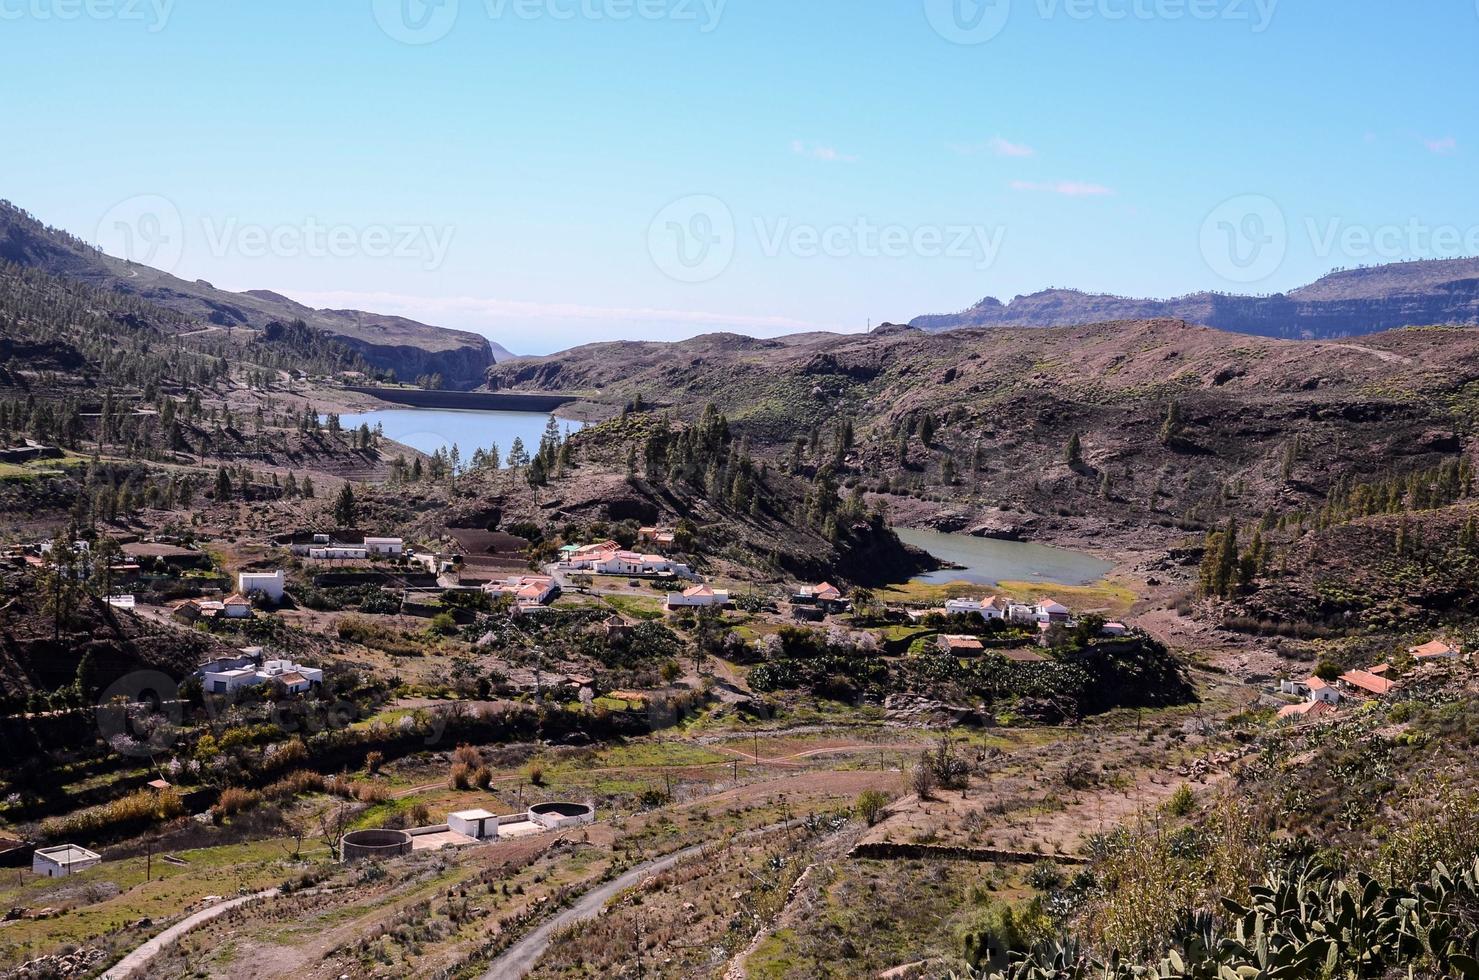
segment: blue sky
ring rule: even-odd
[[[678,337],[725,328],[763,335],[810,329],[850,330],[1058,285],[1139,295],[1291,289],[1337,266],[1478,252],[1479,3],[1280,0],[1002,0],[974,11],[970,0],[846,0],[450,0],[429,8],[419,0],[0,0],[0,195],[83,237],[229,289],[270,288],[318,305],[359,306],[482,331],[518,352],[542,353],[597,339]]]

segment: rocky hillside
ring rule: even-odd
[[[171,309],[206,328],[258,332],[274,321],[287,323],[298,320],[337,339],[379,370],[394,370],[399,378],[409,380],[422,375],[441,374],[448,387],[471,388],[481,383],[484,371],[495,362],[496,351],[481,335],[432,326],[404,318],[350,310],[314,310],[278,294],[261,290],[238,293],[221,290],[204,281],[190,282],[148,267],[108,256],[65,232],[48,227],[10,203],[0,201],[0,260],[39,270]]]
[[[1356,343],[1283,341],[1221,332],[1170,319],[1047,329],[965,330],[945,334],[895,327],[864,336],[813,335],[764,341],[717,334],[678,344],[601,344],[550,357],[512,361],[491,370],[490,379],[503,388],[582,392],[592,412],[620,403],[666,406],[687,417],[711,400],[776,463],[815,466],[829,462],[876,493],[888,495],[900,520],[1027,537],[1124,532],[1127,540],[1155,527],[1195,529],[1223,515],[1319,507],[1334,478],[1428,466],[1467,450],[1479,404],[1479,329],[1435,328],[1388,332]],[[838,459],[838,432],[852,435]]]
[[[1479,323],[1479,258],[1417,262],[1341,271],[1289,293],[1263,297],[1202,292],[1170,300],[1138,299],[1061,289],[1020,296],[1005,304],[990,296],[969,309],[956,314],[920,316],[911,325],[925,330],[950,330],[971,327],[1014,326],[1062,326],[1120,319],[1175,318],[1236,332],[1279,338],[1334,338],[1362,335],[1409,326]]]

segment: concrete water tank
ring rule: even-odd
[[[410,854],[413,849],[412,836],[406,832],[397,830],[368,830],[348,833],[342,838],[341,847],[342,862],[349,863],[368,860],[384,860]]]

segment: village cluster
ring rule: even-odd
[[[1313,676],[1303,679],[1283,680],[1279,686],[1279,694],[1300,699],[1281,708],[1278,717],[1285,720],[1314,719],[1335,714],[1344,702],[1386,698],[1397,690],[1400,680],[1396,667],[1389,661],[1365,668],[1347,671],[1334,676]],[[1407,654],[1414,665],[1440,661],[1460,661],[1464,655],[1457,646],[1443,640],[1434,640],[1425,644],[1409,648]]]

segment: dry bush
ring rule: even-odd
[[[426,826],[430,824],[431,817],[429,807],[424,803],[417,803],[412,806],[408,812],[408,818],[411,826]]]
[[[42,835],[49,839],[70,836],[93,836],[101,834],[124,832],[183,815],[185,809],[178,792],[172,788],[163,790],[142,789],[117,800],[61,817],[50,818],[41,824]]]
[[[366,772],[372,776],[378,775],[384,762],[384,756],[383,752],[377,751],[372,751],[367,754],[365,764]]]
[[[480,789],[487,790],[491,784],[493,777],[493,771],[487,766],[480,766],[473,772],[473,783]]]
[[[538,765],[531,765],[527,772],[528,780],[532,786],[544,786],[544,770]]]
[[[390,799],[391,793],[387,787],[378,783],[360,783],[355,785],[353,798],[362,803],[373,804],[384,802]]]
[[[470,745],[462,744],[455,749],[452,756],[454,764],[464,765],[471,769],[475,769],[482,764],[481,754],[478,749]]]
[[[298,770],[270,784],[262,790],[263,798],[274,800],[280,800],[294,797],[312,792],[326,792],[327,780],[320,774],[307,770]]]
[[[254,808],[262,802],[263,795],[257,791],[236,787],[228,787],[222,791],[213,810],[217,818],[230,817]]]
[[[470,788],[473,770],[468,764],[459,762],[452,766],[449,778],[449,787],[455,790],[466,790]]]

